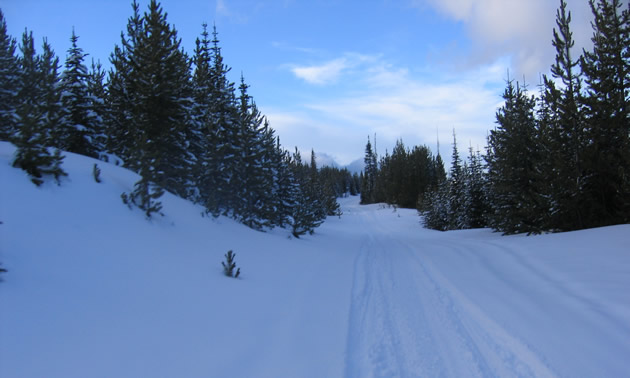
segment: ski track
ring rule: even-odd
[[[346,353],[345,377],[476,377],[491,376],[552,377],[556,375],[527,345],[510,334],[461,293],[431,265],[420,257],[418,249],[431,248],[431,243],[440,244],[438,240],[427,240],[425,244],[415,246],[391,236],[395,230],[371,213],[361,214],[363,230],[366,234],[354,264],[354,277]],[[456,253],[467,252],[455,246]]]

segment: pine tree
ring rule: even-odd
[[[312,181],[311,166],[302,164],[301,155],[296,147],[291,163],[293,174],[297,184],[297,188],[291,219],[292,234],[297,238],[307,233],[312,234],[317,227],[323,222],[322,209],[322,205],[319,201],[314,182]]]
[[[361,194],[361,204],[367,204],[374,203],[376,195],[376,179],[378,172],[377,157],[373,149],[368,135],[368,141],[366,145],[365,156],[364,160],[365,164],[364,173],[362,181]]]
[[[582,225],[586,227],[595,227],[630,222],[630,48],[630,7],[622,10],[622,0],[590,0],[589,3],[594,16],[593,27],[593,51],[584,52],[581,62],[581,67],[586,85],[586,95],[582,99],[586,121],[586,141],[582,165],[584,171],[581,188]]]
[[[572,53],[574,42],[570,28],[571,13],[567,11],[565,1],[561,0],[556,16],[557,27],[553,33],[554,37],[552,43],[556,50],[556,60],[551,69],[553,77],[559,80],[561,87],[557,89],[559,93],[553,93],[555,86],[547,88],[549,98],[558,99],[554,104],[553,113],[557,114],[551,135],[551,146],[557,158],[554,162],[554,174],[546,179],[550,180],[552,191],[552,207],[551,222],[555,229],[567,230],[583,228],[584,222],[580,195],[582,188],[582,168],[584,146],[586,142],[583,130],[585,125],[582,112],[579,105],[581,94],[582,82],[577,67],[579,61],[573,58]],[[552,83],[549,79],[546,84]]]
[[[47,106],[50,94],[55,88],[47,88],[47,85],[55,85],[50,83],[51,56],[50,51],[42,57],[38,57],[35,52],[32,34],[25,31],[20,48],[22,55],[19,61],[21,74],[20,81],[20,89],[17,96],[19,103],[17,110],[17,132],[14,140],[17,150],[12,165],[21,168],[29,174],[32,182],[39,186],[44,182],[44,176],[51,175],[59,182],[60,177],[68,175],[61,168],[63,158],[58,150],[52,153],[48,147],[49,143],[48,124],[47,116],[50,110]]]
[[[469,154],[467,167],[468,171],[466,175],[466,190],[467,198],[466,217],[469,228],[481,228],[487,226],[487,218],[489,211],[489,207],[486,196],[486,188],[487,184],[485,175],[483,171],[482,158],[479,152],[474,152],[472,146],[469,149]]]
[[[453,147],[450,173],[449,178],[449,229],[463,229],[468,228],[467,209],[465,185],[466,181],[464,168],[463,168],[457,147],[455,131],[453,129]]]
[[[271,220],[272,224],[279,227],[284,227],[291,224],[292,220],[293,212],[297,205],[300,189],[295,174],[296,170],[289,153],[281,148],[279,138],[277,138],[276,144],[270,156],[271,159],[270,164],[273,174],[273,185],[271,201],[268,208],[269,209],[266,218]]]
[[[71,40],[72,45],[68,52],[65,64],[65,69],[61,78],[61,83],[63,114],[61,122],[62,128],[60,138],[60,147],[64,150],[96,158],[100,155],[102,147],[98,145],[98,139],[101,133],[99,121],[90,101],[88,90],[88,69],[83,63],[86,54],[77,45],[78,37],[73,30]]]
[[[42,47],[43,51],[39,58],[40,82],[43,96],[41,105],[43,111],[44,127],[46,131],[47,139],[47,144],[55,147],[59,149],[63,149],[63,144],[61,138],[64,130],[63,125],[63,105],[61,100],[62,92],[59,71],[59,59],[55,54],[45,37]]]
[[[167,22],[166,15],[157,1],[151,0],[147,11],[140,19],[137,4],[133,3],[134,15],[129,21],[127,39],[123,38],[123,49],[117,48],[112,61],[123,70],[110,76],[111,85],[116,88],[113,93],[110,87],[110,95],[117,96],[111,103],[121,107],[115,122],[126,121],[128,132],[118,135],[125,140],[117,149],[129,157],[128,165],[137,171],[142,177],[129,197],[130,201],[142,209],[149,218],[152,213],[159,212],[159,198],[166,189],[184,198],[188,190],[190,160],[186,152],[185,129],[190,123],[190,95],[191,97],[189,59],[180,47],[180,41],[177,37],[177,32]],[[132,103],[124,104],[120,102],[125,99],[132,99]],[[133,140],[133,150],[129,144]]]
[[[427,192],[426,199],[424,203],[424,207],[421,213],[423,217],[423,225],[427,228],[442,231],[450,230],[450,219],[449,185],[449,181],[445,180],[434,190]]]
[[[450,183],[446,176],[442,159],[439,153],[434,160],[434,176],[435,182],[431,184],[430,188],[426,191],[418,202],[418,211],[423,217],[422,221],[425,228],[443,231],[450,229],[450,220],[451,216],[450,203]]]
[[[248,86],[241,75],[238,118],[237,117],[238,132],[236,141],[239,145],[240,155],[236,160],[237,164],[234,179],[239,181],[234,184],[238,186],[237,193],[237,198],[239,202],[234,210],[238,214],[237,218],[243,223],[254,229],[261,229],[271,226],[270,220],[264,217],[266,203],[270,201],[269,193],[272,188],[272,178],[266,155],[267,149],[273,146],[274,141],[273,134],[266,135],[268,125],[247,92]]]
[[[106,74],[102,67],[101,63],[92,60],[90,69],[87,78],[87,87],[88,101],[92,114],[91,119],[93,123],[93,129],[94,133],[91,141],[96,150],[100,153],[99,157],[106,160],[107,158],[106,152],[108,152],[106,148],[107,144],[107,135],[105,134],[106,106],[105,100],[106,98],[106,90],[104,82]]]
[[[202,184],[205,194],[203,202],[208,211],[216,215],[222,214],[229,215],[233,210],[237,201],[236,192],[238,185],[238,180],[234,175],[237,165],[237,160],[241,151],[234,145],[237,135],[237,126],[236,121],[238,114],[236,103],[234,84],[228,80],[227,74],[231,69],[224,64],[219,44],[218,35],[215,27],[213,31],[212,45],[210,52],[212,63],[210,67],[210,78],[211,100],[208,111],[209,125],[210,130],[209,134],[208,147],[212,153],[208,155]]]
[[[212,86],[213,81],[211,67],[210,42],[206,24],[204,22],[201,37],[196,39],[196,45],[192,59],[194,67],[192,79],[193,102],[191,127],[188,128],[189,151],[194,159],[193,171],[196,178],[194,187],[188,197],[192,200],[199,203],[205,203],[212,192],[212,187],[208,185],[207,178],[211,156],[214,152],[213,145],[214,141],[213,130],[210,114],[212,99]]]
[[[0,140],[11,140],[17,131],[16,126],[16,111],[18,104],[17,98],[20,87],[20,74],[18,60],[16,56],[16,51],[17,45],[15,39],[7,34],[7,26],[1,8],[0,10]]]
[[[497,112],[497,128],[491,131],[488,140],[488,153],[486,157],[488,168],[488,174],[492,195],[493,211],[489,218],[490,225],[495,229],[508,234],[523,232],[540,232],[539,226],[535,222],[539,208],[537,202],[536,188],[532,180],[535,175],[535,169],[538,159],[534,144],[536,123],[534,113],[535,99],[529,96],[527,90],[522,88],[518,84],[514,87],[513,82],[508,79],[506,89],[503,96],[505,103]]]
[[[138,74],[132,64],[132,59],[135,53],[135,47],[139,42],[140,36],[143,32],[143,22],[139,9],[138,3],[134,0],[132,4],[133,14],[128,20],[126,35],[121,31],[121,45],[116,47],[110,57],[111,69],[108,76],[106,96],[106,118],[107,150],[124,161],[126,167],[136,171],[139,169],[139,162],[132,157],[132,152],[136,147],[136,139],[135,122],[137,115],[138,94],[134,87],[134,81]]]

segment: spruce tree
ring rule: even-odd
[[[269,206],[269,212],[266,218],[270,219],[273,225],[280,227],[284,227],[291,224],[294,209],[297,205],[300,190],[293,162],[289,153],[281,147],[279,137],[278,137],[273,151],[270,155],[270,165],[273,172],[273,182],[272,197]]]
[[[111,60],[117,71],[110,76],[110,96],[114,114],[113,131],[124,140],[120,145],[114,147],[127,158],[127,165],[136,170],[142,177],[128,197],[130,201],[145,211],[147,218],[159,210],[159,198],[165,189],[185,198],[188,189],[190,160],[186,152],[185,129],[190,123],[191,104],[190,71],[188,58],[181,48],[177,33],[168,23],[166,15],[157,1],[152,0],[143,16],[139,16],[137,3],[133,3],[134,14],[129,20],[127,37],[122,38],[123,48],[117,48]]]
[[[213,81],[211,67],[210,42],[206,24],[204,22],[201,37],[196,39],[196,45],[192,59],[194,67],[192,78],[193,101],[191,126],[188,130],[189,151],[194,158],[193,174],[196,178],[194,187],[189,195],[190,199],[196,202],[205,204],[212,193],[212,188],[207,181],[208,173],[211,156],[214,152],[213,144],[214,142],[213,129],[210,116],[210,112],[212,100],[212,91]]]
[[[581,187],[582,225],[586,227],[595,227],[630,222],[630,36],[630,7],[622,9],[623,2],[619,0],[591,0],[589,3],[594,16],[593,27],[593,51],[585,51],[581,63],[587,93],[582,99],[586,121],[585,139],[589,142],[584,146],[583,169],[583,178]]]
[[[237,165],[237,160],[241,152],[234,143],[236,139],[238,128],[236,121],[238,114],[234,85],[226,76],[230,69],[223,63],[223,59],[219,45],[218,34],[215,26],[213,33],[212,46],[210,50],[210,55],[212,63],[210,67],[210,88],[212,100],[209,104],[208,114],[209,124],[209,134],[208,147],[212,153],[208,154],[202,179],[205,195],[203,201],[207,210],[215,215],[231,215],[237,201],[237,195],[238,180],[234,175]]]
[[[101,133],[99,120],[92,106],[88,92],[88,71],[83,62],[86,55],[77,44],[78,38],[73,30],[70,40],[72,44],[68,52],[65,64],[65,69],[61,78],[61,88],[62,92],[61,101],[63,109],[63,114],[61,122],[62,128],[60,138],[60,147],[64,150],[96,158],[100,155],[100,147],[97,142]]]
[[[105,120],[107,119],[106,100],[105,73],[100,62],[95,62],[92,58],[91,67],[87,76],[87,90],[89,106],[92,112],[91,119],[93,123],[93,129],[94,133],[91,140],[92,144],[100,154],[100,158],[107,160],[107,136],[105,132]]]
[[[481,228],[487,226],[487,216],[489,212],[489,205],[486,196],[486,177],[483,170],[482,159],[479,152],[474,152],[472,146],[469,149],[469,154],[467,168],[468,172],[466,175],[466,193],[467,197],[466,216],[468,228]]]
[[[39,186],[44,182],[44,176],[51,175],[59,182],[60,177],[67,175],[61,167],[63,158],[57,149],[53,152],[48,148],[50,140],[48,131],[49,121],[47,117],[51,112],[50,101],[55,89],[48,86],[57,84],[51,82],[52,64],[52,53],[45,42],[45,56],[36,56],[32,34],[25,30],[20,48],[22,55],[19,61],[21,75],[18,96],[19,104],[17,110],[17,132],[13,141],[17,148],[12,165],[21,168],[29,174],[32,182]]]
[[[449,229],[463,229],[468,228],[467,209],[465,183],[466,185],[465,173],[464,166],[463,168],[457,147],[455,131],[453,129],[453,147],[451,163],[451,168],[449,178]]]
[[[439,152],[433,161],[432,182],[427,190],[418,201],[418,210],[423,217],[423,223],[424,227],[441,231],[447,231],[450,227],[450,220],[451,216],[450,203],[450,183],[446,176],[443,161]]]
[[[291,165],[297,185],[297,191],[295,194],[295,199],[291,219],[292,234],[297,238],[307,233],[312,234],[317,227],[323,222],[322,209],[322,205],[319,200],[316,187],[311,174],[311,166],[302,164],[301,154],[296,148],[291,161]]]
[[[55,54],[45,37],[42,46],[43,51],[39,58],[40,76],[40,85],[43,91],[43,99],[42,106],[44,121],[44,125],[47,136],[47,144],[55,147],[59,149],[63,149],[62,136],[64,131],[63,122],[63,105],[61,100],[62,92],[59,71],[59,59]]]
[[[106,88],[106,118],[107,150],[123,160],[126,167],[138,171],[139,163],[133,159],[131,155],[136,143],[134,130],[135,106],[137,102],[137,92],[133,87],[133,80],[136,75],[132,68],[131,61],[143,27],[138,3],[134,0],[132,4],[133,14],[128,20],[126,33],[121,32],[121,46],[116,45],[110,57],[111,69],[109,73]]]
[[[240,155],[237,160],[236,170],[233,174],[236,181],[238,203],[235,209],[241,222],[256,230],[271,226],[269,219],[265,219],[266,203],[270,201],[269,193],[272,188],[272,180],[271,173],[266,156],[267,149],[273,146],[274,141],[273,134],[267,135],[268,125],[247,92],[248,86],[241,75],[238,115],[237,121],[238,133],[235,143],[239,144]]]
[[[536,223],[538,207],[536,191],[537,187],[532,183],[538,158],[534,143],[536,126],[534,113],[535,99],[529,96],[526,88],[522,88],[518,85],[514,86],[512,81],[508,79],[506,89],[503,96],[505,103],[497,112],[497,127],[491,131],[488,140],[488,153],[486,157],[492,196],[491,202],[493,206],[493,210],[489,218],[490,225],[495,229],[508,234],[523,232],[540,232],[539,227]]]
[[[366,145],[364,161],[365,163],[364,173],[362,181],[361,194],[361,204],[367,204],[374,203],[376,195],[376,180],[378,172],[378,169],[376,153],[372,150],[372,146],[368,135],[368,141]]]
[[[551,135],[552,139],[551,144],[556,157],[554,164],[554,174],[547,178],[551,183],[552,210],[551,221],[555,229],[566,230],[583,228],[584,222],[581,195],[582,187],[583,155],[584,147],[587,142],[583,131],[585,126],[582,112],[579,105],[581,96],[582,81],[577,67],[579,62],[572,54],[575,43],[570,28],[571,14],[566,8],[566,1],[561,0],[556,16],[557,28],[554,29],[552,43],[556,51],[556,59],[551,68],[552,75],[561,83],[557,94],[553,93],[555,86],[549,86],[547,97],[557,99],[553,113],[557,114]],[[547,79],[546,84],[553,83]]]
[[[450,230],[450,198],[449,180],[442,180],[435,189],[427,192],[423,203],[423,207],[420,212],[423,217],[423,225],[427,228],[442,231]]]
[[[17,131],[16,126],[16,110],[18,106],[18,95],[20,88],[20,71],[18,61],[16,54],[17,42],[7,32],[7,27],[2,10],[0,8],[0,140],[11,140]]]

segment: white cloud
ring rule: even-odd
[[[337,81],[343,70],[348,69],[348,63],[346,58],[339,58],[319,65],[305,66],[298,66],[291,68],[291,70],[295,76],[306,81],[308,83],[320,85],[328,84]]]
[[[342,57],[330,60],[323,63],[303,66],[297,65],[287,65],[295,76],[311,84],[320,85],[324,85],[333,84],[337,82],[344,73],[352,73],[354,69],[369,62],[373,62],[378,57],[354,53],[345,53]]]
[[[449,18],[463,23],[473,44],[468,60],[469,65],[487,64],[499,58],[509,56],[512,60],[512,67],[518,77],[525,75],[528,82],[538,82],[538,73],[546,73],[553,62],[555,53],[551,44],[556,12],[560,1],[542,0],[412,0],[414,4],[422,8],[428,6],[436,10]],[[577,56],[582,48],[589,48],[592,31],[590,24],[591,14],[587,0],[568,1],[568,8],[572,13],[572,27]]]
[[[456,129],[460,150],[464,154],[470,143],[475,148],[483,148],[488,130],[494,127],[495,112],[501,101],[506,62],[500,61],[466,72],[443,74],[432,71],[428,74],[419,75],[404,67],[398,67],[377,56],[365,56],[353,54],[345,54],[340,58],[326,62],[344,61],[343,68],[336,73],[337,77],[345,72],[342,83],[324,100],[314,100],[305,98],[300,106],[291,110],[279,109],[261,109],[268,117],[272,126],[282,137],[282,144],[291,149],[296,145],[303,153],[312,149],[330,154],[341,164],[347,164],[363,155],[367,136],[377,134],[379,154],[392,149],[397,139],[402,138],[407,146],[427,144],[434,152],[438,133],[441,144],[441,153],[449,162],[453,128]],[[348,64],[352,55],[357,63]]]

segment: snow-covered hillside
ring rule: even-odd
[[[357,197],[342,200],[343,218],[329,218],[312,236],[291,240],[289,231],[256,232],[225,218],[201,217],[203,209],[166,193],[163,199],[165,217],[147,221],[140,210],[130,210],[121,203],[120,194],[131,189],[138,176],[122,168],[68,153],[63,166],[70,176],[59,186],[49,182],[38,188],[32,184],[23,171],[10,167],[13,146],[0,142],[0,261],[7,270],[0,285],[0,377],[284,377],[535,376],[600,377],[629,376],[630,364],[630,225],[553,235],[503,237],[486,229],[443,233],[421,229],[416,212],[377,205],[359,206]],[[222,276],[221,260],[228,249],[234,250],[241,275],[238,280]],[[91,176],[94,162],[102,169],[100,185]]]

